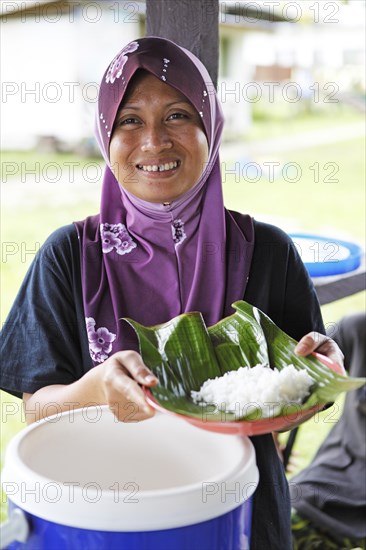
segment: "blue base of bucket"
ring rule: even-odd
[[[124,532],[109,532],[75,528],[51,522],[25,512],[30,526],[30,535],[26,543],[13,542],[5,550],[244,550],[249,548],[251,517],[251,498],[232,511],[214,519],[196,524],[177,528],[158,531]],[[9,512],[16,507],[9,501]]]

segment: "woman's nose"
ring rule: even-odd
[[[166,128],[161,124],[155,124],[146,128],[143,134],[143,139],[141,149],[144,152],[152,152],[156,153],[165,150],[170,149],[173,145],[172,141]]]

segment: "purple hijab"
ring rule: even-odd
[[[120,318],[130,317],[142,324],[149,326],[162,323],[184,312],[200,310],[208,326],[232,313],[231,302],[243,298],[250,267],[253,244],[253,226],[250,216],[233,216],[224,209],[218,151],[223,123],[223,117],[212,82],[205,67],[193,54],[164,38],[146,37],[129,43],[113,60],[104,75],[100,88],[96,129],[98,141],[107,164],[103,184],[100,214],[76,223],[80,244],[83,299],[90,353],[94,364],[100,363],[117,351],[124,349],[138,349],[136,338],[127,324]],[[200,115],[209,144],[209,159],[202,175],[194,187],[168,205],[145,202],[126,191],[119,185],[110,168],[109,147],[114,120],[131,78],[138,69],[144,69],[176,89],[187,97]]]

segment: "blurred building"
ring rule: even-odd
[[[35,2],[1,2],[1,52],[2,76],[1,99],[1,144],[3,149],[28,149],[36,146],[71,149],[90,142],[93,134],[93,118],[99,82],[107,64],[121,47],[129,41],[145,34],[145,2],[139,1],[90,2],[86,1],[46,0]],[[309,103],[319,107],[329,102],[344,100],[364,107],[365,80],[364,27],[365,5],[364,0],[350,1],[347,6],[340,2],[276,2],[272,5],[269,1],[241,2],[228,0],[220,2],[220,57],[218,90],[226,119],[226,139],[243,136],[251,124],[253,109],[272,110],[278,105],[290,113]]]

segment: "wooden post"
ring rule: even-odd
[[[206,67],[216,88],[217,85],[219,42],[218,26],[219,0],[146,0],[146,35],[157,36],[167,38],[188,49],[200,59]]]

